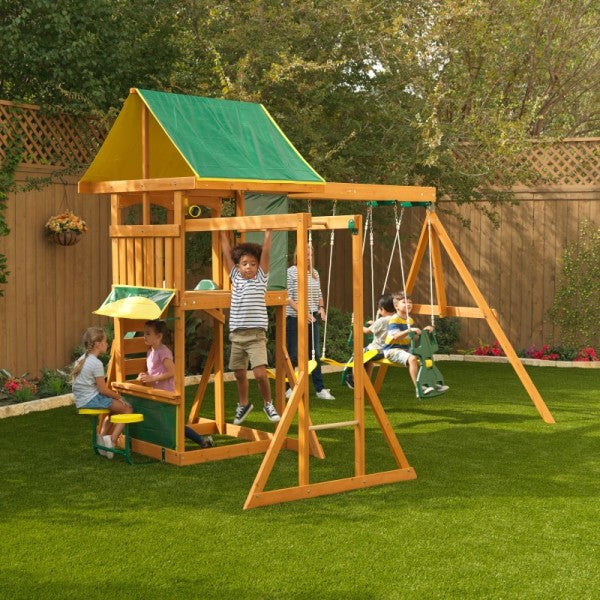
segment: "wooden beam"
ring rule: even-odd
[[[416,474],[413,468],[407,468],[347,478],[304,485],[295,487],[256,493],[247,499],[243,509],[255,508],[283,502],[291,501],[361,489],[374,486],[416,479]]]
[[[484,319],[485,316],[481,309],[477,307],[468,307],[446,306],[446,316],[465,318],[473,318]],[[411,314],[426,315],[431,315],[431,306],[428,304],[413,304]],[[440,307],[436,304],[433,308],[433,315],[440,315]],[[497,312],[495,309],[491,309],[493,314],[497,317]]]
[[[425,202],[436,202],[436,188],[431,187],[364,184],[327,182],[321,190],[293,193],[288,194],[290,198],[299,199],[356,201],[360,202],[373,201]]]
[[[312,217],[311,229],[316,230],[348,230],[355,226],[355,215],[341,215],[337,216],[328,216]]]
[[[337,429],[345,427],[356,426],[359,424],[359,421],[355,419],[356,420],[352,420],[337,422],[326,423],[314,425],[309,426],[309,430],[314,431],[334,429]]]
[[[229,197],[226,192],[234,190],[241,191],[278,193],[307,192],[317,192],[323,188],[324,183],[302,182],[272,182],[257,180],[250,180],[246,181],[238,180],[223,180],[195,179],[195,185],[189,189],[204,190],[218,190],[223,192],[223,197]]]
[[[124,180],[93,182],[79,182],[78,187],[79,193],[94,194],[104,194],[134,192],[142,192],[186,190],[194,189],[195,183],[195,177],[177,177],[173,178],[165,178],[143,179]]]
[[[154,388],[149,388],[140,384],[122,381],[113,382],[113,387],[122,391],[127,394],[134,395],[160,403],[173,404],[177,405],[181,404],[181,396],[175,392],[170,392]]]
[[[205,291],[192,290],[183,292],[180,296],[180,306],[186,310],[197,310],[218,309],[229,308],[231,301],[231,291],[227,290],[215,290]],[[278,306],[285,305],[287,301],[287,290],[271,290],[266,293],[265,297],[267,306]]]
[[[185,232],[198,232],[231,231],[236,230],[241,232],[250,231],[262,231],[266,229],[277,230],[291,230],[296,229],[299,221],[304,213],[299,213],[295,214],[273,215],[256,216],[208,218],[204,219],[186,220],[185,227]]]
[[[138,238],[145,237],[180,237],[181,227],[179,224],[173,224],[171,225],[111,225],[109,229],[109,234],[111,238],[128,237],[134,237]]]

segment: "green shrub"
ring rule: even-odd
[[[71,390],[71,386],[69,382],[69,376],[65,371],[57,369],[41,369],[42,374],[38,382],[38,396],[42,398],[47,397],[53,397],[69,393]]]
[[[435,330],[439,348],[438,352],[442,354],[449,354],[454,352],[460,335],[460,320],[456,317],[448,317],[442,318],[435,316]]]
[[[352,354],[352,340],[350,335],[352,331],[352,313],[340,310],[336,307],[330,306],[328,311],[327,320],[326,357],[342,362],[346,362]],[[321,349],[323,345],[323,339],[325,331],[325,323],[320,322],[321,338]],[[364,345],[370,340],[366,340]]]
[[[600,228],[589,221],[585,220],[580,223],[578,239],[564,249],[562,256],[563,265],[562,269],[561,286],[556,293],[550,313],[551,321],[559,327],[561,334],[560,341],[569,346],[592,346],[598,344],[597,311],[600,304]]]

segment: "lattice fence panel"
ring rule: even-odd
[[[533,171],[539,174],[539,180],[532,179],[526,183],[532,184],[546,182],[550,182],[555,185],[563,185],[586,186],[597,185],[600,181],[600,139],[584,139],[580,140],[568,140],[551,143],[536,142],[527,158]]]
[[[598,186],[600,182],[600,138],[573,138],[559,141],[548,141],[532,140],[530,148],[527,152],[512,159],[505,159],[497,172],[490,173],[486,179],[488,185],[493,185],[502,180],[505,172],[518,172],[518,180],[515,184],[534,188],[540,186],[573,186],[577,187]],[[456,158],[468,165],[476,155],[478,163],[486,163],[485,157],[475,145],[465,144],[455,151]],[[489,164],[495,164],[490,156]]]
[[[38,106],[20,105],[5,101],[0,101],[0,159],[5,158],[7,145],[12,139],[21,138],[23,145],[23,156],[21,161],[23,164],[64,166],[71,165],[86,165],[92,161],[107,134],[107,127],[97,119],[87,116],[77,116],[65,114],[46,114]]]

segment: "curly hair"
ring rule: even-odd
[[[253,256],[260,264],[260,260],[262,252],[262,246],[258,244],[247,242],[235,246],[231,252],[231,257],[235,265],[238,265],[240,260],[242,256],[247,255]]]

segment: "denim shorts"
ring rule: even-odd
[[[82,406],[78,408],[110,408],[114,399],[111,398],[98,393],[95,397],[91,399],[88,403]]]

